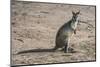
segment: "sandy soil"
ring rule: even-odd
[[[41,64],[52,63],[73,62],[88,61],[92,61],[96,60],[95,57],[95,46],[96,48],[95,39],[95,7],[93,6],[85,6],[75,5],[57,4],[40,3],[28,2],[12,2],[12,6],[11,4],[12,10],[11,10],[12,15],[11,18],[12,18],[11,22],[12,32],[11,31],[12,37],[11,39],[12,43],[12,53],[11,55],[12,65],[18,65],[35,64]],[[55,37],[58,30],[62,25],[71,19],[72,15],[72,11],[78,11],[79,9],[81,13],[80,17],[80,21],[83,21],[79,23],[78,26],[76,34],[72,37],[70,44],[71,48],[72,46],[76,52],[74,53],[64,53],[63,51],[59,51],[59,50],[55,52],[49,51],[42,51],[39,49],[52,49],[55,45]],[[22,52],[20,51],[26,51],[27,53],[16,54],[19,52]],[[40,52],[32,52],[36,49],[36,50],[40,50]]]

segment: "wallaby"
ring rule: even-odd
[[[73,15],[71,20],[70,20],[61,27],[58,31],[56,37],[56,42],[55,40],[56,45],[54,49],[55,50],[59,48],[63,48],[64,49],[64,53],[68,52],[69,48],[69,43],[70,39],[74,33],[75,34],[76,34],[76,30],[78,22],[78,15],[80,14],[80,10],[79,12],[73,12],[72,10],[72,13]]]
[[[16,53],[18,54],[32,52],[51,52],[57,50],[59,48],[65,49],[64,50],[65,53],[68,52],[69,47],[69,43],[70,39],[74,33],[75,34],[76,34],[76,30],[78,22],[78,16],[80,13],[80,11],[75,13],[75,12],[72,11],[72,15],[73,13],[72,19],[63,25],[58,31],[56,37],[56,42],[55,40],[56,44],[55,47],[52,49],[41,49],[27,50]]]

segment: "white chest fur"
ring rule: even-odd
[[[72,21],[71,26],[74,30],[77,28],[78,21],[74,22],[73,23]]]

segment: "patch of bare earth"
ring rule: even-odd
[[[91,61],[96,60],[95,57],[95,20],[95,7],[91,6],[84,6],[59,4],[38,3],[31,2],[12,2],[12,6],[11,4],[12,10],[12,14],[11,18],[12,18],[11,22],[12,30],[11,34],[12,34],[12,55],[12,65],[18,65],[35,64],[40,64],[53,63],[70,62],[88,61]],[[81,13],[80,18],[81,21],[86,22],[84,23],[80,22],[78,25],[78,27],[76,33],[72,38],[70,44],[71,48],[72,46],[76,52],[74,53],[65,53],[62,51],[48,52],[50,51],[45,52],[47,51],[41,52],[43,51],[37,52],[32,52],[32,50],[37,49],[52,49],[55,45],[55,37],[58,30],[62,25],[71,19],[72,15],[72,11],[77,11],[75,10],[80,10]],[[17,53],[24,50],[26,51],[30,50],[29,52],[20,54],[15,54]]]

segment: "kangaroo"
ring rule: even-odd
[[[59,48],[63,48],[64,49],[64,53],[68,53],[69,47],[69,42],[73,34],[76,34],[76,30],[78,22],[78,15],[80,14],[80,10],[79,12],[73,12],[72,10],[72,13],[73,15],[71,20],[70,20],[61,27],[58,31],[56,35],[56,42],[55,40],[56,46],[55,45],[54,50],[57,50]]]

